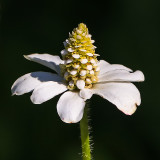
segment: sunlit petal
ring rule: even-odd
[[[67,123],[76,123],[80,121],[82,119],[83,115],[84,107],[85,107],[85,103],[84,99],[83,99],[79,96],[77,92],[75,92],[67,91],[69,92],[65,92],[60,98],[57,104],[57,111],[62,121],[66,122]]]
[[[34,53],[36,54],[24,55],[25,58],[34,62],[40,63],[41,64],[52,69],[53,70],[55,70],[59,75],[60,73],[60,67],[59,65],[64,63],[64,61],[60,59],[60,58],[59,56],[55,56],[48,54],[40,54]]]
[[[60,82],[62,81],[62,77],[61,77],[56,74],[51,73],[47,72],[31,72],[33,73],[24,74],[26,75],[22,76],[15,81],[11,88],[12,94],[15,95],[22,95],[22,94],[30,92],[39,85],[43,82],[52,81]]]

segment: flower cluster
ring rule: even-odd
[[[97,78],[99,71],[98,62],[97,58],[98,54],[95,54],[95,48],[97,48],[93,45],[94,41],[95,40],[91,40],[91,36],[88,32],[88,29],[85,24],[81,23],[80,23],[77,28],[74,29],[70,35],[69,33],[69,37],[64,43],[64,45],[65,49],[61,51],[62,56],[65,63],[63,67],[61,67],[65,70],[62,70],[64,75],[64,77],[68,83],[68,89],[72,90],[77,88],[80,89],[87,88],[91,88],[93,84],[97,82],[98,80],[98,76]]]
[[[63,60],[58,56],[51,55],[47,54],[33,54],[25,56],[26,59],[39,63],[54,70],[58,74],[47,72],[41,72],[43,71],[29,73],[17,79],[14,83],[11,89],[13,95],[21,95],[25,93],[32,92],[31,101],[35,104],[40,104],[54,97],[59,94],[63,93],[60,98],[57,104],[57,111],[62,121],[69,123],[75,123],[79,122],[82,118],[86,100],[91,98],[93,94],[97,94],[106,99],[112,103],[120,110],[126,114],[129,115],[133,114],[137,108],[137,106],[141,104],[141,99],[139,91],[134,84],[130,82],[139,82],[144,81],[144,76],[141,71],[137,71],[133,72],[131,69],[119,64],[111,64],[103,60],[98,61],[97,58],[98,54],[95,53],[95,47],[92,40],[87,28],[85,24],[81,23],[77,28],[73,30],[72,34],[70,34],[68,39],[64,43],[65,49],[61,51],[62,56]]]

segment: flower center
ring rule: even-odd
[[[65,63],[62,67],[62,73],[68,85],[68,89],[72,90],[75,89],[91,88],[93,84],[97,82],[98,80],[97,76],[98,76],[99,71],[99,67],[97,65],[98,61],[97,58],[98,54],[95,54],[95,48],[97,48],[93,45],[94,41],[95,40],[91,40],[91,36],[88,31],[88,29],[85,24],[81,23],[80,23],[77,28],[74,29],[70,35],[69,33],[69,37],[64,43],[63,41],[65,49],[61,51],[62,56]]]

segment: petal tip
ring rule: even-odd
[[[33,104],[40,104],[42,103],[36,100],[36,99],[32,97],[32,94],[30,98],[30,99]]]
[[[12,93],[11,96],[17,95],[16,94],[16,93]]]
[[[68,118],[70,119],[65,118],[61,115],[59,115],[61,120],[65,123],[70,124],[72,124],[80,122],[80,120],[83,118],[81,118],[77,120],[73,118]]]
[[[68,121],[62,120],[63,122],[69,124],[73,124],[75,122],[71,121]]]
[[[130,116],[135,113],[135,112],[137,109],[138,104],[136,102],[133,107],[129,110],[123,111],[125,114]]]
[[[139,76],[139,81],[142,82],[146,79],[145,78],[143,72],[139,70],[136,71],[136,72]]]
[[[18,95],[16,96],[23,95],[17,92],[13,92],[13,94],[11,91],[11,96],[13,96]]]
[[[29,56],[27,55],[23,55],[25,59],[26,58],[28,60],[30,60]]]
[[[78,123],[80,121],[75,121],[71,120],[73,121],[68,121],[64,119],[61,118],[62,121],[68,124]]]
[[[32,53],[34,54],[24,55],[23,54],[24,58],[26,58],[28,60],[32,60],[32,56],[35,56],[39,54],[37,53]]]

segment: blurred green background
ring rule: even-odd
[[[68,33],[81,22],[86,23],[92,36],[96,41],[95,45],[97,46],[96,52],[102,56],[100,58],[112,63],[122,64],[135,70],[141,70],[144,72],[146,79],[144,83],[135,83],[141,93],[142,101],[141,105],[133,116],[127,116],[122,113],[112,104],[98,96],[93,96],[90,102],[90,125],[92,126],[93,156],[95,160],[145,160],[160,159],[160,107],[159,103],[160,91],[160,62],[159,58],[160,50],[160,1],[152,0],[136,0],[132,1],[124,0],[115,0],[103,2],[101,1],[80,1],[70,0],[66,1],[58,0],[2,0],[0,3],[0,35],[1,48],[0,46],[1,62],[0,70],[1,76],[0,124],[0,160],[81,160],[81,154],[79,124],[66,124],[62,122],[58,116],[56,109],[56,104],[60,96],[58,96],[47,102],[41,105],[33,105],[29,98],[30,94],[26,94],[22,96],[11,96],[10,87],[17,78],[27,73],[35,71],[52,71],[49,69],[36,63],[28,61],[23,58],[23,54],[38,53],[60,54],[60,52],[63,48],[63,41],[68,37]]]

